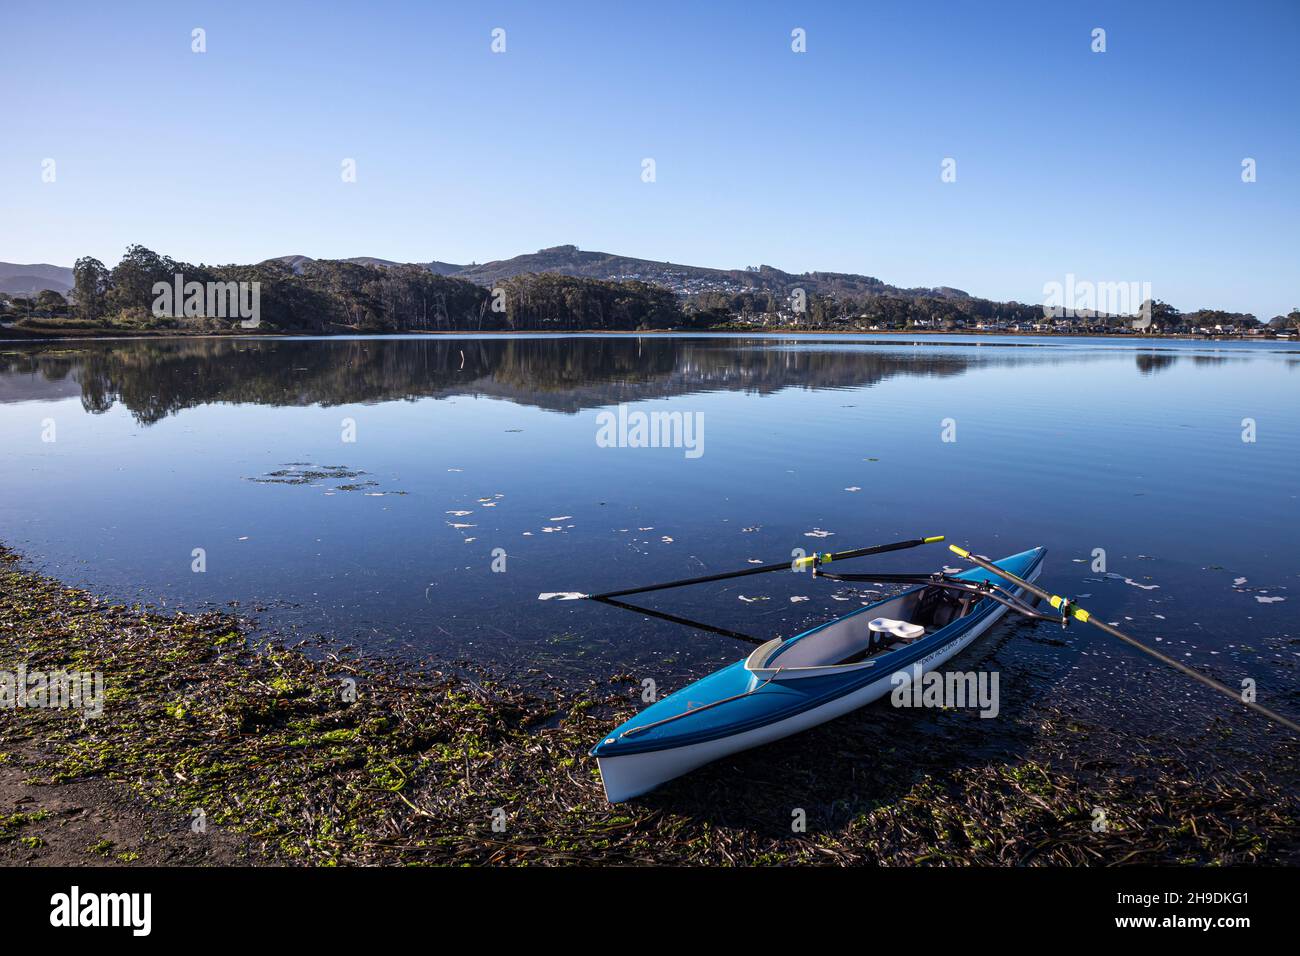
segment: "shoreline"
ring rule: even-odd
[[[583,694],[524,692],[464,664],[410,665],[320,647],[311,653],[258,634],[255,625],[220,612],[166,613],[114,604],[24,568],[19,555],[0,545],[0,672],[72,670],[104,674],[103,716],[53,709],[0,709],[0,862],[11,864],[395,865],[612,864],[709,865],[830,864],[898,865],[1300,864],[1300,814],[1295,787],[1295,742],[1281,742],[1255,766],[1208,767],[1192,755],[1198,740],[1232,740],[1230,720],[1217,718],[1177,739],[1145,739],[1083,722],[1046,700],[1013,717],[1024,725],[1014,752],[984,753],[979,716],[960,712],[912,713],[875,705],[792,739],[719,762],[627,804],[607,805],[588,747],[631,710],[640,686],[627,676],[593,682]],[[806,832],[793,832],[790,820],[796,808],[806,813]],[[1104,807],[1109,827],[1095,831],[1096,807]]]
[[[485,330],[429,330],[415,329],[396,332],[369,332],[353,329],[339,332],[263,331],[233,329],[226,331],[187,331],[175,329],[132,330],[106,328],[100,329],[30,330],[0,326],[0,343],[29,343],[75,341],[123,341],[141,339],[309,338],[314,339],[345,338],[454,337],[583,336],[766,335],[792,337],[814,335],[857,336],[861,337],[962,336],[995,338],[1088,339],[1152,342],[1171,340],[1213,342],[1234,341],[1300,344],[1300,339],[1292,336],[1242,335],[1201,335],[1189,333],[1148,334],[1105,332],[1052,332],[924,329],[916,330],[787,329],[720,327],[705,329],[662,329]]]

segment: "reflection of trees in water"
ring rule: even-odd
[[[772,348],[743,340],[630,337],[330,340],[213,339],[95,343],[75,349],[29,349],[0,356],[0,372],[39,372],[49,380],[76,377],[85,409],[103,413],[120,400],[141,423],[153,423],[184,408],[217,402],[295,406],[387,401],[456,395],[479,395],[566,412],[614,403],[720,390],[770,393],[787,387],[844,388],[867,386],[894,375],[958,376],[974,363],[988,361],[961,354],[927,354],[853,350]]]
[[[1141,374],[1150,375],[1168,368],[1176,362],[1177,356],[1164,354],[1138,353],[1135,358],[1137,367]]]

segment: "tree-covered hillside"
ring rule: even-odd
[[[323,260],[291,255],[250,265],[193,265],[133,244],[112,269],[93,257],[79,259],[72,270],[73,287],[67,294],[51,289],[20,295],[0,293],[0,320],[32,334],[236,331],[249,313],[212,307],[211,286],[242,290],[246,306],[256,288],[257,323],[247,330],[321,334],[474,331],[602,331],[731,328],[791,328],[809,330],[1132,331],[1137,315],[1082,312],[1063,317],[1045,315],[1043,305],[982,299],[953,288],[899,289],[868,276],[833,273],[790,274],[767,266],[731,271],[657,263],[560,246],[511,260],[463,267],[438,262],[405,264],[370,258]],[[1254,315],[1203,309],[1185,313],[1162,301],[1142,303],[1150,323],[1136,328],[1157,332],[1221,333],[1265,330]],[[159,304],[158,286],[210,290],[196,306],[186,294]],[[1276,333],[1300,329],[1300,309],[1267,321],[1267,329]]]

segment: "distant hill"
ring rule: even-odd
[[[21,296],[29,296],[34,295],[44,290],[51,290],[56,291],[66,296],[70,291],[72,286],[54,279],[43,278],[35,275],[16,275],[0,280],[0,292]]]
[[[744,292],[768,292],[784,296],[797,287],[809,293],[841,297],[897,293],[902,295],[954,299],[970,298],[964,291],[948,287],[907,289],[891,286],[874,277],[849,273],[815,272],[794,274],[766,265],[741,269],[724,269],[642,259],[597,251],[583,251],[572,245],[561,245],[506,259],[464,266],[441,262],[411,263],[436,274],[463,279],[488,287],[517,275],[548,273],[612,281],[638,280],[671,289],[683,296],[703,292],[739,293]],[[393,266],[399,263],[372,257],[356,257],[341,261],[377,266]],[[296,255],[277,257],[298,271],[311,257]]]
[[[881,293],[894,289],[878,279],[863,275],[831,273],[792,274],[767,265],[742,269],[722,269],[635,258],[595,251],[583,251],[572,245],[562,245],[511,258],[468,267],[453,275],[487,286],[515,275],[550,272],[580,277],[620,281],[634,279],[670,288],[682,294],[711,291],[728,292],[760,291],[784,294],[796,287],[803,287],[808,293],[843,294]]]
[[[752,275],[743,271],[715,269],[641,259],[596,251],[583,251],[572,245],[563,245],[542,249],[537,252],[466,267],[458,276],[485,285],[520,274],[550,272],[581,277],[611,280],[626,276],[669,273],[685,277],[721,277]]]
[[[411,263],[423,268],[436,275],[453,275],[467,267],[461,265],[435,261],[419,263]],[[371,266],[395,266],[404,264],[394,261],[374,257],[362,256],[344,259],[339,261]],[[301,255],[289,255],[274,258],[265,261],[277,261],[286,263],[296,272],[301,272],[303,264],[317,260],[312,257]]]
[[[502,260],[466,265],[435,261],[411,263],[433,274],[464,279],[486,287],[518,275],[548,273],[612,281],[638,280],[670,289],[683,296],[704,292],[740,293],[745,292],[768,292],[784,297],[797,287],[813,294],[841,297],[858,297],[868,294],[899,294],[915,297],[954,299],[970,298],[966,292],[948,287],[907,289],[892,286],[875,277],[849,273],[815,272],[796,274],[766,265],[741,269],[724,269],[642,259],[597,251],[583,251],[572,245],[560,245]],[[0,263],[0,292],[32,294],[46,287],[67,294],[73,286],[72,269],[60,266]],[[403,263],[370,256],[358,256],[339,261],[377,267],[393,267]],[[265,260],[283,262],[297,272],[314,257],[303,255],[287,255]]]
[[[46,264],[20,264],[0,262],[0,292],[16,295],[32,295],[44,289],[50,289],[65,295],[73,288],[72,268]]]

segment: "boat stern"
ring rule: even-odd
[[[591,749],[590,755],[596,758],[607,797],[610,803],[620,802],[645,793],[663,783],[699,767],[725,752],[725,747],[710,739],[717,722],[727,719],[715,705],[743,696],[759,683],[744,667],[741,660],[653,703],[611,731]]]
[[[618,741],[615,735],[603,739],[591,752],[596,759],[607,801],[611,803],[619,803],[647,793],[668,781],[696,769],[715,758],[708,747],[696,744],[627,753],[611,753]]]

